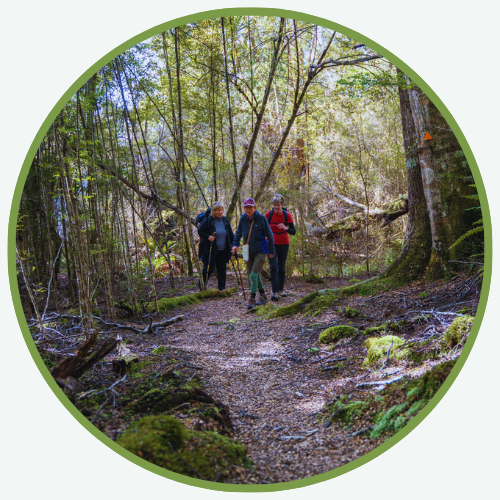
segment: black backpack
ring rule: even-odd
[[[198,228],[211,214],[211,208],[209,208],[204,212],[200,213],[196,218],[196,223],[198,224]],[[203,251],[205,246],[207,242],[207,240],[206,240],[200,236],[199,249],[198,253],[198,257],[201,258],[203,257]]]

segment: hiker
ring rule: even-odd
[[[236,254],[242,237],[244,246],[248,245],[247,249],[243,249],[244,256],[247,266],[247,271],[250,281],[250,291],[251,295],[248,305],[248,309],[252,309],[257,305],[261,305],[267,302],[264,286],[260,275],[268,253],[271,259],[275,254],[273,234],[266,218],[256,210],[256,206],[255,201],[251,198],[247,198],[244,202],[243,206],[245,213],[240,218],[236,232],[234,236],[234,241],[232,252]],[[256,302],[257,289],[259,292],[259,302]],[[248,250],[248,257],[245,255]]]
[[[205,284],[207,283],[214,269],[217,268],[218,290],[223,291],[226,285],[226,270],[227,264],[231,258],[231,247],[234,236],[229,220],[223,215],[224,211],[224,206],[219,201],[212,203],[211,212],[198,227],[198,233],[204,244],[200,246],[200,257],[204,265],[202,275]]]
[[[283,208],[284,198],[279,194],[275,194],[272,199],[273,209],[267,212],[265,216],[268,221],[274,236],[275,250],[275,254],[273,257],[269,256],[269,260],[271,272],[272,289],[273,293],[271,299],[275,301],[279,299],[279,296],[284,297],[288,297],[284,290],[285,276],[286,278],[285,268],[289,247],[289,235],[295,235],[296,231],[294,226],[293,219],[289,212]]]

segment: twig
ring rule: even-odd
[[[376,427],[374,426],[370,426],[365,428],[348,435],[348,436],[353,437],[357,436],[358,435],[373,429]]]
[[[364,386],[386,385],[392,384],[392,383],[400,380],[405,376],[403,375],[400,376],[386,381],[382,380],[370,382],[364,382],[360,383],[355,386],[356,388]]]
[[[387,351],[387,356],[385,361],[382,367],[383,368],[384,368],[388,365],[387,364],[389,361],[390,352],[393,346],[395,340],[391,339],[391,343],[388,350]]]
[[[318,360],[312,361],[308,364],[312,364],[321,362],[330,358],[335,354],[333,353],[328,356],[322,358]],[[348,357],[342,357],[340,358],[336,358],[330,361],[331,362],[342,361],[348,359]]]

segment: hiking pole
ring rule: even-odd
[[[237,255],[235,256],[238,270],[240,281],[244,298],[245,302],[246,300],[246,296],[244,288],[243,281],[241,276],[241,272],[239,266],[238,259]],[[234,263],[232,258],[231,260],[235,274],[236,276],[236,271],[234,267]]]
[[[207,279],[205,283],[204,281],[205,289],[207,285],[209,280],[209,273],[211,260],[211,256],[213,244],[213,240],[211,243],[209,254],[208,266],[207,271]],[[212,237],[216,237],[216,232],[214,232]]]

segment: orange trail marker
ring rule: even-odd
[[[432,140],[432,137],[431,136],[427,131],[426,134],[424,138],[424,141]]]

